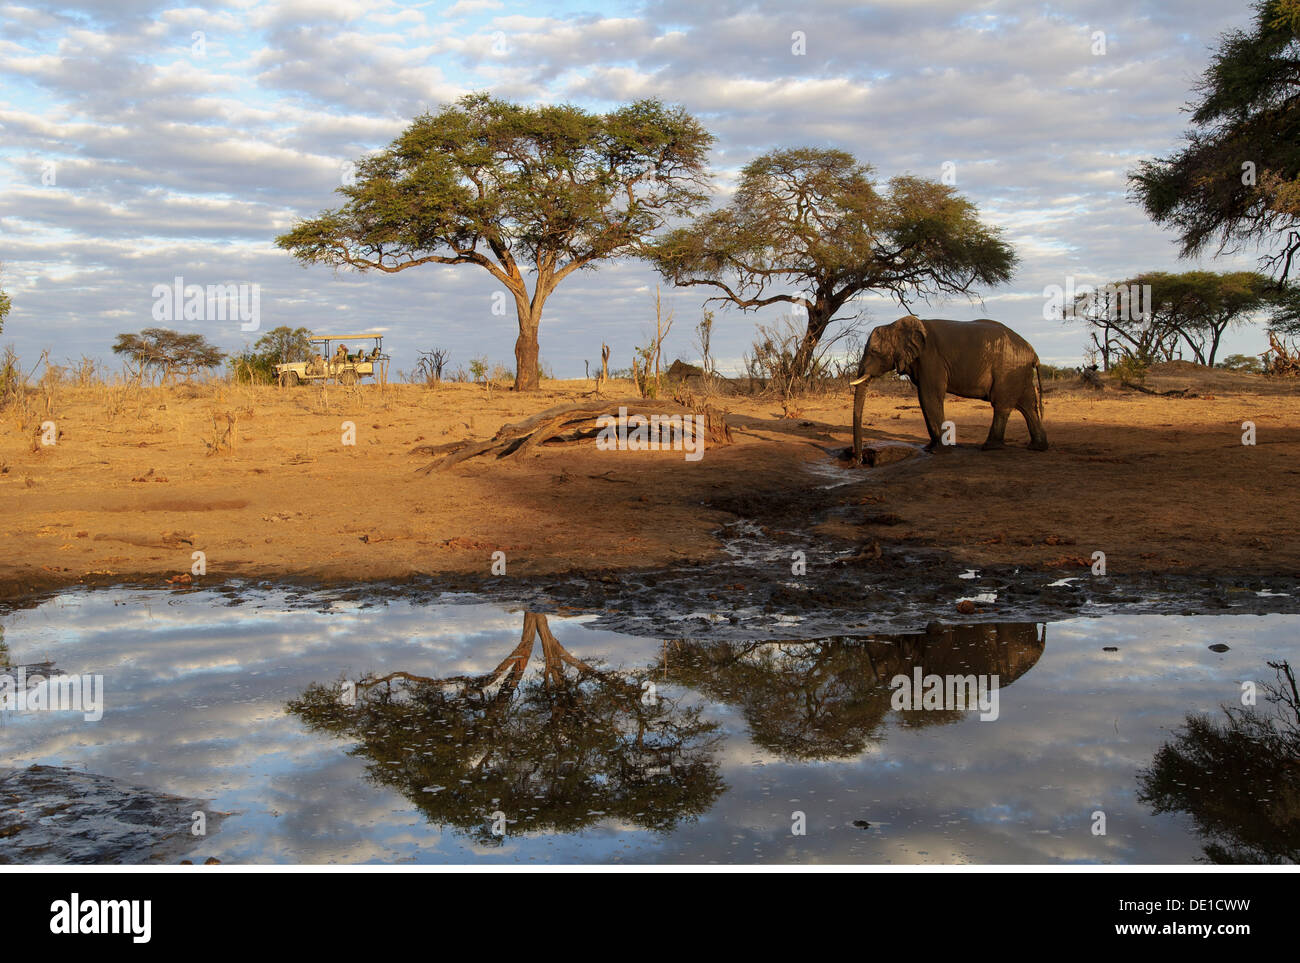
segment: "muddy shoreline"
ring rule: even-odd
[[[972,568],[945,551],[882,545],[878,555],[848,540],[821,538],[812,549],[805,532],[773,533],[750,521],[726,525],[719,533],[723,547],[718,560],[692,560],[672,566],[568,571],[525,577],[456,573],[363,581],[299,576],[279,578],[195,578],[189,585],[166,585],[155,575],[84,580],[71,585],[53,578],[43,584],[13,580],[0,588],[0,613],[29,608],[65,592],[112,588],[187,593],[215,592],[238,604],[268,592],[280,593],[290,605],[319,609],[342,601],[370,607],[395,598],[424,602],[488,602],[541,612],[594,615],[593,626],[641,636],[732,639],[756,637],[807,638],[918,630],[931,623],[1040,622],[1118,614],[1220,615],[1300,614],[1300,597],[1294,577],[1173,572],[1142,572],[1093,576],[1088,569],[1050,571],[1006,564]],[[803,552],[804,575],[791,573],[793,553]]]

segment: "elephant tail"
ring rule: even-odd
[[[1035,369],[1037,384],[1037,412],[1041,422],[1044,415],[1043,393],[1041,377],[1041,366],[1036,362]]]

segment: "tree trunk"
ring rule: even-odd
[[[1221,338],[1226,326],[1221,327],[1211,323],[1212,338],[1208,355],[1207,365],[1212,368],[1214,365]]]
[[[540,384],[538,331],[544,302],[539,293],[531,304],[521,298],[517,298],[517,307],[519,331],[515,347],[516,373],[514,387],[516,391],[533,391],[538,389]]]
[[[807,378],[811,372],[816,349],[830,322],[832,313],[819,305],[808,309],[808,322],[806,330],[792,362],[792,375],[796,378]]]

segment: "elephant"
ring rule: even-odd
[[[1042,386],[1037,353],[1023,338],[999,322],[987,318],[965,322],[940,319],[922,319],[910,314],[872,331],[856,372],[853,417],[853,449],[855,464],[862,462],[862,415],[867,384],[890,370],[907,375],[916,388],[930,441],[925,450],[934,451],[941,446],[945,394],[990,401],[995,410],[989,434],[982,447],[986,450],[1003,447],[1006,424],[1013,408],[1022,412],[1030,434],[1030,450],[1047,450],[1048,443],[1043,424]]]

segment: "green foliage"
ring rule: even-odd
[[[1147,363],[1171,359],[1180,347],[1189,350],[1197,363],[1214,366],[1224,332],[1244,325],[1261,316],[1269,328],[1284,331],[1300,313],[1300,290],[1276,283],[1260,272],[1244,271],[1227,272],[1191,271],[1182,273],[1146,272],[1079,298],[1075,312],[1091,326],[1093,345],[1103,357],[1131,355]],[[1129,297],[1127,315],[1119,310],[1125,302],[1118,292],[1135,292],[1149,285],[1151,303],[1139,306]],[[1138,308],[1149,309],[1149,316],[1139,316]]]
[[[645,701],[639,674],[580,662],[552,635],[544,617],[527,613],[522,643],[511,640],[514,651],[494,674],[436,679],[400,672],[380,678],[366,677],[357,682],[355,704],[344,704],[337,685],[312,684],[285,708],[311,731],[337,736],[366,767],[369,780],[405,795],[432,824],[454,828],[481,845],[502,845],[504,837],[493,835],[490,814],[498,810],[510,816],[512,833],[579,832],[609,820],[663,834],[710,811],[727,786],[720,776],[718,724],[705,719],[701,707],[682,705],[667,692]],[[540,629],[542,667],[531,670],[536,626]]]
[[[315,354],[310,341],[311,331],[304,327],[279,326],[267,332],[257,340],[251,349],[246,348],[226,360],[236,382],[264,384],[274,383],[277,379],[275,365],[308,360]]]
[[[1067,366],[1059,366],[1039,362],[1038,371],[1039,375],[1043,381],[1058,380],[1072,380],[1079,376],[1079,371],[1075,368]]]
[[[112,349],[115,354],[122,355],[139,375],[155,374],[161,376],[165,383],[179,374],[188,379],[201,370],[216,368],[225,357],[224,353],[197,334],[183,334],[169,329],[149,328],[137,334],[124,333],[118,335]]]
[[[729,301],[747,311],[782,302],[802,306],[808,313],[807,331],[793,360],[801,375],[806,375],[817,343],[841,308],[865,292],[888,293],[900,299],[973,294],[974,286],[1000,284],[1012,276],[1016,257],[997,229],[980,224],[976,207],[945,184],[911,176],[894,177],[883,190],[876,185],[872,169],[844,151],[815,148],[773,150],[745,166],[733,202],[669,233],[642,251],[665,278],[679,285],[705,285],[722,292],[709,300]]]
[[[1230,354],[1218,366],[1226,370],[1250,373],[1262,373],[1262,364],[1259,357],[1254,355]]]
[[[1136,797],[1156,814],[1186,813],[1203,841],[1206,860],[1220,864],[1294,864],[1300,860],[1300,766],[1300,708],[1294,673],[1287,661],[1268,662],[1277,673],[1276,683],[1260,682],[1265,704],[1246,707],[1222,706],[1223,718],[1190,714],[1155,753],[1151,766],[1138,772]]]
[[[276,242],[302,262],[394,272],[424,264],[473,264],[487,270],[514,296],[525,354],[516,377],[517,388],[537,387],[536,338],[544,302],[559,282],[576,270],[631,251],[669,218],[687,215],[704,200],[703,171],[712,137],[684,110],[646,99],[600,115],[569,105],[522,106],[477,93],[419,117],[384,151],[359,161],[356,182],[339,188],[344,205],[298,224]],[[533,274],[533,292],[528,291],[527,273]]]
[[[642,398],[654,399],[660,397],[660,392],[667,387],[667,376],[661,372],[657,376],[653,369],[658,353],[656,343],[652,340],[651,345],[634,347],[633,379]]]
[[[1111,366],[1110,373],[1122,383],[1141,384],[1145,382],[1147,371],[1149,366],[1147,361],[1134,355],[1126,355]]]
[[[1154,221],[1178,231],[1182,257],[1196,256],[1214,244],[1220,251],[1280,240],[1273,252],[1262,259],[1269,273],[1285,281],[1300,250],[1300,102],[1293,94],[1300,75],[1300,5],[1294,0],[1268,0],[1256,4],[1253,28],[1225,33],[1197,88],[1186,146],[1168,157],[1143,162],[1129,175],[1132,194]]]

